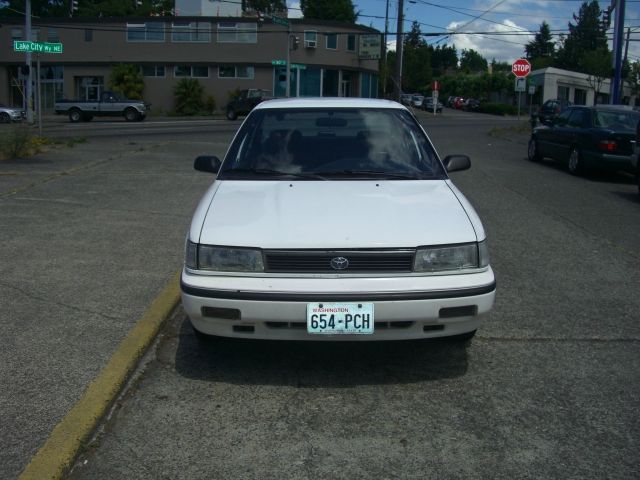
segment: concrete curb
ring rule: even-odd
[[[96,429],[100,421],[107,413],[141,358],[154,340],[159,331],[178,304],[180,297],[179,283],[180,273],[178,271],[155,299],[121,343],[99,375],[90,383],[82,396],[62,420],[58,423],[45,443],[27,465],[19,477],[20,480],[60,479],[72,466],[82,447]]]

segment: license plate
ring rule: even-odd
[[[311,334],[372,334],[374,331],[374,307],[373,303],[314,303],[307,305],[307,331]]]

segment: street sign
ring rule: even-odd
[[[525,77],[530,74],[531,69],[531,65],[528,60],[522,58],[515,61],[512,65],[512,72],[518,77]]]
[[[275,16],[272,16],[271,19],[274,24],[283,25],[281,26],[289,27],[290,23],[287,19]]]
[[[25,52],[48,53],[63,53],[63,44],[61,43],[34,42],[30,41],[25,41],[15,40],[13,48],[15,52]]]
[[[531,85],[527,88],[529,88],[528,92],[530,95],[534,95],[536,92],[536,87],[535,85]]]
[[[285,66],[287,62],[285,61],[287,60],[272,60],[271,63],[274,66]]]
[[[292,69],[305,70],[307,69],[306,65],[302,64],[298,64],[292,63],[291,66]]]
[[[438,91],[440,88],[440,82],[438,81],[433,81],[431,85],[432,90],[434,91]]]
[[[527,82],[525,77],[519,77],[515,79],[515,84],[514,91],[517,92],[525,92],[526,90],[526,86]]]

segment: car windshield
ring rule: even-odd
[[[257,179],[272,180],[281,177],[312,180],[356,179],[439,179],[446,178],[446,174],[433,148],[423,132],[409,113],[398,109],[355,109],[333,108],[329,109],[266,109],[254,111],[247,119],[234,141],[225,159],[218,178],[223,179]]]
[[[635,131],[640,120],[640,113],[634,112],[622,112],[602,110],[595,112],[594,122],[595,126],[605,128],[616,130],[626,130]]]

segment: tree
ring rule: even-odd
[[[533,69],[548,67],[552,64],[555,51],[555,44],[552,40],[549,24],[545,21],[543,21],[538,32],[535,36],[533,41],[527,44],[525,47],[526,58],[531,62]]]
[[[586,52],[581,61],[581,64],[588,76],[587,80],[591,88],[594,89],[595,95],[594,99],[597,99],[598,93],[605,79],[609,77],[611,73],[612,55],[607,49],[600,48],[592,52]]]
[[[198,80],[194,78],[183,78],[174,86],[175,107],[176,113],[190,116],[198,114],[204,110],[204,104],[203,97],[204,89]]]
[[[578,13],[573,15],[576,24],[568,23],[569,33],[558,50],[554,64],[555,67],[586,73],[590,73],[585,69],[584,61],[594,52],[603,50],[608,51],[608,46],[606,32],[606,28],[602,23],[600,19],[602,12],[599,7],[597,0],[593,0],[590,2],[583,2]]]
[[[431,61],[431,53],[429,48],[423,38],[418,22],[414,21],[410,32],[405,36],[403,46],[403,72],[402,87],[404,91],[414,92],[419,91],[425,91],[430,83],[432,78]]]
[[[430,47],[432,67],[435,76],[439,76],[451,71],[457,70],[459,60],[455,45],[451,46],[446,45],[442,46],[438,45],[435,49],[431,46]]]
[[[350,23],[355,23],[358,15],[355,11],[354,6],[351,0],[301,0],[300,6],[305,19],[332,20]]]
[[[139,65],[127,64],[116,65],[112,71],[109,84],[112,90],[122,93],[126,98],[135,99],[143,99],[144,83],[143,76]]]
[[[258,12],[267,13],[278,13],[287,12],[287,8],[285,0],[246,0],[246,6],[248,10],[253,10]]]
[[[503,72],[511,73],[512,69],[512,65],[510,63],[506,62],[499,62],[494,59],[493,59],[491,63],[491,69],[490,69],[492,73]]]
[[[488,65],[487,60],[483,57],[476,51],[472,49],[464,50],[462,52],[460,63],[460,69],[468,73],[486,72],[488,69]]]
[[[143,0],[139,6],[135,0],[81,0],[78,5],[79,9],[72,16],[77,17],[102,17],[135,15],[139,16],[162,15],[172,15],[173,5],[173,0]],[[67,17],[70,12],[70,0],[32,0],[32,15],[36,17]],[[5,8],[0,8],[0,16],[12,17],[24,15],[24,0],[5,0]]]

